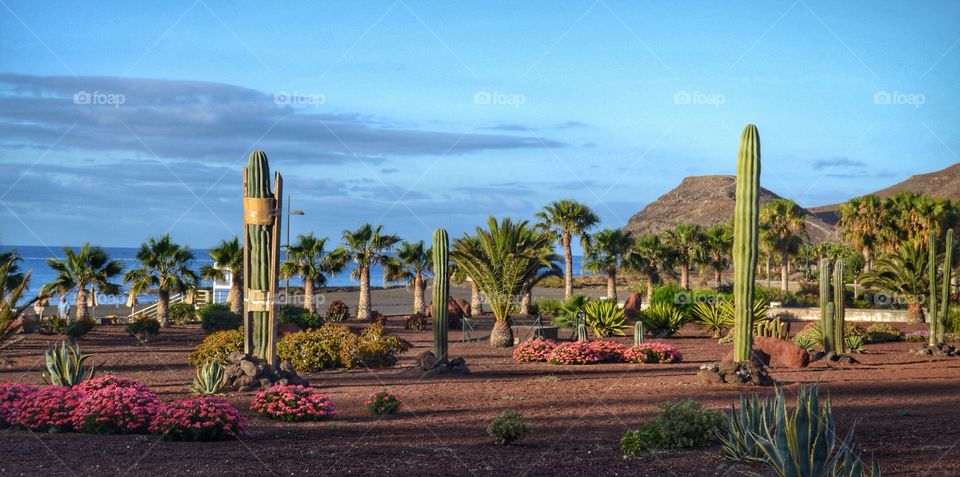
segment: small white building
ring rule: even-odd
[[[223,268],[218,264],[214,263],[214,267],[223,271],[224,281],[216,280],[213,281],[212,290],[213,297],[212,298],[213,303],[223,304],[227,303],[227,300],[233,279],[231,271],[229,269]]]

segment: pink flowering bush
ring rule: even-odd
[[[370,396],[365,402],[365,406],[368,411],[375,415],[381,416],[387,414],[394,414],[399,411],[402,401],[398,396],[384,390],[379,392],[373,393]]]
[[[213,441],[233,439],[245,434],[244,426],[245,422],[239,411],[223,398],[214,396],[204,396],[200,397],[178,400],[164,406],[157,414],[150,428],[151,432],[162,434],[162,438],[171,440],[190,441]]]
[[[34,386],[18,383],[9,382],[11,383],[0,383],[0,428],[6,428],[17,424],[17,412],[21,404],[22,399],[28,394],[32,392],[36,389]]]
[[[627,349],[627,347],[617,342],[604,340],[597,340],[589,342],[592,349],[599,354],[603,363],[619,363],[625,361],[624,354]]]
[[[100,434],[119,433],[142,433],[148,431],[151,423],[162,405],[156,394],[134,381],[122,386],[116,383],[110,384],[83,395],[73,414],[73,425],[76,431]]]
[[[46,386],[36,388],[22,397],[19,408],[16,412],[17,422],[22,427],[36,431],[58,431],[65,432],[73,430],[73,414],[80,402],[82,394],[70,387],[64,386]]]
[[[563,365],[575,365],[592,364],[601,362],[602,356],[593,348],[589,342],[583,341],[578,341],[574,342],[567,342],[558,344],[548,356],[548,362],[552,364]]]
[[[284,421],[298,421],[321,420],[333,417],[335,413],[335,407],[328,397],[315,391],[314,388],[300,385],[276,385],[256,394],[250,408],[261,416]]]
[[[91,379],[86,380],[74,386],[74,389],[84,394],[89,394],[101,389],[111,386],[122,387],[133,387],[145,390],[149,390],[146,386],[135,380],[114,375],[105,375]]]
[[[513,360],[520,362],[544,362],[548,361],[549,355],[558,344],[552,340],[546,340],[539,338],[525,341],[516,347],[513,354]]]
[[[682,361],[682,355],[675,346],[662,343],[651,342],[641,344],[627,349],[624,353],[624,357],[627,362],[634,363],[644,363],[648,364],[659,363],[676,363]]]

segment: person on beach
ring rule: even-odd
[[[39,321],[43,317],[44,305],[41,300],[37,300],[33,305],[33,309]]]
[[[60,296],[60,301],[58,305],[58,313],[60,318],[66,319],[68,314],[69,308],[65,295]]]

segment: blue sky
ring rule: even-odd
[[[373,221],[408,239],[429,239],[431,229],[444,225],[457,237],[492,215],[528,218],[550,200],[569,197],[591,204],[608,227],[617,227],[688,175],[733,173],[739,131],[747,122],[758,124],[763,144],[763,186],[807,206],[833,203],[960,161],[960,91],[960,2],[830,2],[820,1],[708,2],[290,2],[109,2],[44,5],[39,2],[3,0],[0,12],[0,240],[5,244],[134,246],[150,235],[170,232],[179,240],[201,248],[241,231],[239,168],[252,148],[263,148],[286,179],[286,189],[306,215],[294,218],[293,234],[309,230],[338,239],[342,230]]]

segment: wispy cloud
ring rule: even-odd
[[[838,168],[851,169],[867,168],[868,164],[862,161],[850,159],[845,157],[838,157],[836,158],[832,158],[815,160],[812,164],[815,169],[834,169]]]

